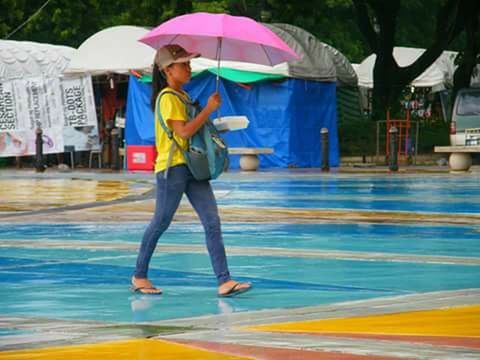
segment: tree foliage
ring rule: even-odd
[[[74,1],[66,0],[50,0],[41,11],[16,32],[10,35],[20,25],[35,13],[47,1],[43,0],[0,0],[0,37],[15,40],[28,40],[77,47],[89,37],[104,28],[116,25],[132,25],[153,27],[174,16],[195,11],[228,12],[234,15],[245,15],[261,21],[273,23],[288,23],[303,28],[324,42],[331,45],[340,51],[352,62],[360,62],[373,51],[378,55],[374,71],[375,103],[382,109],[387,109],[396,103],[401,90],[431,64],[445,49],[462,51],[461,62],[455,77],[456,89],[468,83],[469,75],[477,63],[479,50],[479,26],[480,0],[334,0],[196,0],[119,0],[113,1],[91,0]],[[393,57],[393,46],[406,46],[426,48],[425,53],[411,66],[400,68]]]
[[[304,28],[322,41],[331,45],[339,50],[353,62],[360,62],[372,51],[366,44],[355,19],[354,0],[286,0],[199,0],[195,1],[175,0],[120,0],[112,1],[90,0],[75,1],[63,0],[51,0],[44,9],[25,26],[9,38],[13,40],[27,40],[67,45],[77,47],[90,36],[104,28],[116,25],[132,25],[153,27],[174,16],[194,11],[227,12],[236,15],[245,15],[261,21],[287,23]],[[436,21],[436,9],[446,0],[403,0],[399,9],[395,39],[399,46],[427,47],[433,34]],[[1,11],[0,24],[0,38],[3,38],[31,16],[44,4],[46,0],[0,0]],[[391,1],[375,1],[387,4]]]
[[[76,1],[64,0],[51,0],[43,10],[29,21],[21,30],[12,35],[9,39],[14,40],[25,40],[72,46],[77,47],[90,36],[107,27],[118,25],[134,25],[148,27],[153,27],[170,18],[180,14],[192,12],[193,8],[192,1],[178,0],[163,1],[149,0],[121,0],[113,1],[91,0]],[[46,0],[31,0],[27,1],[1,0],[2,6],[2,17],[0,21],[0,37],[4,38],[22,22],[32,15],[44,4]]]
[[[0,37],[3,38],[15,29],[15,27],[20,25],[24,19],[24,14],[25,0],[18,0],[20,1],[12,0],[0,0],[0,7],[2,11],[0,19]]]

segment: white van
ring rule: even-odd
[[[450,142],[452,146],[480,145],[480,88],[469,88],[460,90],[457,95],[455,101],[452,114],[452,119],[450,127]],[[469,133],[473,134],[466,139],[465,129],[469,129]]]

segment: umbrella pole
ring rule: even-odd
[[[216,86],[216,92],[220,91],[219,90],[219,82],[220,64],[221,57],[222,43],[222,39],[220,36],[218,39],[218,43],[216,56],[217,60],[217,67]]]
[[[218,94],[219,90],[219,86],[220,76],[219,77],[220,69],[221,54],[222,46],[222,39],[220,36],[218,39],[217,54],[216,53],[217,62],[217,67],[216,86],[216,91]],[[217,119],[220,119],[221,116],[220,111],[220,106],[217,110]]]

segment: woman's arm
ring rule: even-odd
[[[219,107],[221,103],[221,99],[219,93],[215,93],[209,97],[206,107],[193,119],[189,121],[185,121],[175,120],[169,119],[168,121],[174,132],[179,136],[185,139],[188,139],[195,134],[198,130],[205,122],[209,117],[211,113],[215,111]]]

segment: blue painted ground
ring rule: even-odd
[[[290,257],[250,256],[229,256],[230,271],[237,278],[254,282],[254,290],[235,299],[219,299],[216,295],[216,286],[207,254],[192,254],[156,253],[151,264],[151,277],[166,293],[159,297],[133,295],[127,290],[137,254],[126,250],[101,250],[21,248],[15,245],[18,240],[49,241],[95,241],[139,243],[146,224],[117,224],[48,224],[44,225],[30,224],[0,225],[0,240],[4,246],[10,241],[12,246],[2,247],[0,254],[0,307],[2,316],[15,315],[50,318],[138,322],[241,311],[315,305],[411,293],[472,288],[480,288],[480,266],[450,265],[377,261],[351,261],[335,259],[309,259]],[[425,174],[421,176],[371,175],[356,176],[332,174],[288,180],[277,174],[275,178],[263,180],[218,181],[213,184],[220,194],[218,201],[221,206],[341,209],[443,213],[448,218],[463,213],[480,213],[480,181],[474,176],[437,176]],[[480,228],[474,225],[370,224],[223,224],[224,237],[228,252],[228,247],[271,247],[289,249],[333,250],[428,255],[480,257]],[[198,224],[174,224],[160,241],[170,244],[203,244],[203,231]]]
[[[219,199],[219,204],[226,206],[304,208],[345,209],[386,211],[444,212],[451,213],[480,213],[480,179],[475,176],[437,175],[428,174],[420,175],[362,175],[347,175],[332,174],[321,177],[267,181],[269,185],[260,187],[257,181],[244,181],[236,184],[231,192],[226,196]],[[217,186],[223,186],[232,189],[232,184],[219,182]]]
[[[103,224],[77,225],[53,225],[0,225],[1,239],[12,241],[12,247],[3,248],[0,258],[0,282],[2,315],[20,315],[58,318],[115,321],[145,321],[195,316],[228,312],[314,305],[418,292],[474,288],[480,286],[480,266],[442,265],[411,263],[307,259],[290,257],[242,256],[230,256],[231,272],[238,278],[253,282],[255,289],[237,299],[218,299],[215,293],[216,287],[207,255],[156,253],[151,265],[151,278],[166,291],[162,297],[134,295],[128,291],[128,283],[134,264],[136,254],[130,251],[106,250],[23,249],[15,247],[15,240],[24,239],[43,241],[58,239],[122,242],[137,242],[141,237],[144,224],[107,225]],[[320,224],[316,225],[226,224],[224,228],[226,246],[256,246],[281,248],[386,252],[415,254],[477,256],[480,252],[478,230],[468,226],[346,225]],[[177,244],[203,244],[203,232],[199,225],[174,224],[161,242]]]
[[[0,327],[0,336],[4,336],[19,335],[23,335],[31,333],[31,331],[26,330],[22,330],[10,328],[4,328]]]
[[[272,247],[290,249],[306,249],[378,252],[408,254],[458,256],[480,256],[480,227],[460,225],[420,225],[378,224],[250,224],[241,223],[237,224],[224,223],[222,227],[225,243],[229,246]],[[112,241],[119,242],[139,243],[146,224],[131,223],[122,225],[114,224],[69,224],[50,226],[30,224],[0,225],[0,239],[5,240],[40,240]],[[173,224],[162,238],[161,243],[184,245],[195,244],[204,244],[203,229],[197,224],[183,224]]]

